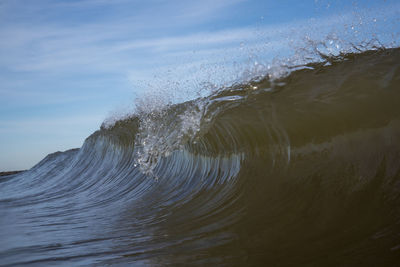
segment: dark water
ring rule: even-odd
[[[30,170],[18,175],[0,177],[0,265],[59,265],[69,266],[92,265],[169,265],[318,266],[400,266],[400,49],[388,49],[345,55],[319,63],[307,65],[279,80],[263,79],[223,90],[204,98],[172,106],[120,121],[111,127],[104,127],[88,138],[81,149],[51,154]]]

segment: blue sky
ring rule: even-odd
[[[301,41],[307,37],[316,40],[332,36],[336,44],[343,45],[342,39],[359,41],[377,36],[380,40],[390,42],[399,39],[399,16],[400,5],[394,1],[328,1],[322,0],[300,1],[212,0],[195,1],[167,0],[81,0],[58,1],[52,0],[0,0],[0,171],[30,168],[49,153],[81,146],[85,138],[95,131],[105,119],[132,110],[136,98],[151,91],[167,97],[168,101],[179,101],[195,96],[200,87],[206,82],[219,85],[235,80],[238,73],[253,68],[255,63],[265,66],[280,56],[285,55],[304,45]]]

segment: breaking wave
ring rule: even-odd
[[[136,115],[102,127],[86,140],[82,148],[51,154],[30,170],[0,180],[0,251],[1,265],[44,264],[73,265],[141,264],[159,265],[194,264],[290,266],[302,264],[319,266],[376,265],[394,266],[398,264],[400,245],[400,49],[377,49],[328,57],[322,61],[294,67],[284,75],[273,77],[266,75],[213,92],[209,96],[152,110],[138,110]]]

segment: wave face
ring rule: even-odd
[[[386,49],[346,55],[303,66],[281,79],[272,81],[266,78],[222,90],[207,97],[172,106],[119,121],[111,127],[103,127],[88,138],[80,149],[51,154],[27,172],[0,178],[0,265],[63,265],[67,266],[90,265],[161,265],[194,264],[268,266],[396,266],[400,254],[400,49]]]

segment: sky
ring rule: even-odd
[[[306,46],[305,40],[327,40],[328,47],[321,47],[329,52],[336,53],[345,47],[344,40],[358,42],[375,37],[386,44],[399,42],[399,30],[400,4],[393,0],[336,1],[314,0],[297,1],[293,0],[274,1],[270,0],[145,0],[0,0],[0,171],[20,170],[30,168],[49,153],[80,147],[88,136],[98,129],[104,120],[129,112],[134,108],[136,99],[150,92],[164,96],[169,101],[180,101],[197,96],[202,87],[207,85],[220,86],[237,80],[250,70],[254,74],[260,66],[265,66]]]

